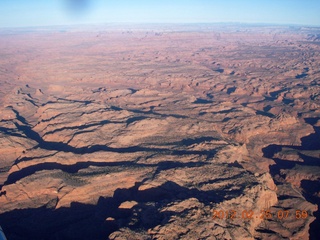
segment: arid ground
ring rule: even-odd
[[[32,239],[156,239],[162,240],[177,239],[320,239],[320,125],[320,28],[305,27],[230,25],[203,25],[143,25],[133,26],[117,25],[70,27],[6,29],[0,31],[0,224],[9,240]]]

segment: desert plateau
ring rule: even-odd
[[[90,26],[68,26],[0,29],[0,224],[8,240],[39,239],[55,240],[60,239],[163,240],[194,239],[241,240],[320,239],[320,27],[235,24],[150,24],[125,25],[107,24]]]

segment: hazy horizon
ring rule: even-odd
[[[206,23],[230,23],[253,24],[297,25],[320,26],[320,1],[310,0],[307,1],[289,0],[275,1],[277,0],[265,1],[241,0],[212,1],[204,0],[194,1],[196,0],[156,1],[151,1],[141,0],[135,1],[121,0],[117,1],[87,0],[55,0],[40,1],[32,0],[28,1],[14,0],[12,1],[4,0],[0,2],[0,27],[24,27],[51,26],[83,24],[107,24],[111,23],[124,24],[146,24],[150,23],[157,24],[175,23],[179,24]]]

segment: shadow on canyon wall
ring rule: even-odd
[[[160,186],[138,192],[139,186],[143,183],[136,183],[133,187],[126,189],[117,189],[114,193],[113,197],[100,197],[96,206],[78,203],[72,203],[68,209],[64,207],[54,210],[51,202],[49,206],[32,209],[19,209],[9,212],[0,215],[0,223],[9,240],[34,239],[45,239],[49,240],[68,239],[107,239],[109,234],[121,227],[127,227],[138,231],[145,230],[152,228],[160,224],[166,224],[172,215],[183,215],[185,212],[179,213],[168,211],[160,211],[159,207],[164,206],[168,203],[192,198],[196,198],[206,205],[212,202],[218,203],[235,197],[241,195],[246,186],[242,186],[239,190],[225,191],[203,191],[193,188],[187,188],[170,181],[168,181]],[[131,209],[119,209],[120,204],[125,201],[135,201],[139,203]],[[108,217],[111,221],[105,221]]]
[[[300,158],[303,159],[303,162],[299,162],[287,160],[283,160],[278,158],[274,158],[275,154],[280,152],[284,147],[294,149],[298,151],[305,151],[303,150],[315,151],[320,150],[320,127],[313,126],[315,132],[307,136],[301,138],[301,146],[271,145],[268,146],[262,149],[264,157],[271,158],[275,161],[275,165],[270,166],[270,172],[273,177],[277,175],[281,177],[280,170],[283,169],[291,169],[297,166],[320,166],[320,157],[314,157],[308,156],[300,152],[298,153]],[[320,197],[315,194],[320,192],[320,181],[315,181],[303,180],[301,183],[301,187],[303,190],[303,195],[306,199],[308,201],[318,206],[318,211],[315,212],[314,215],[317,219],[312,223],[311,223],[309,232],[311,240],[316,240],[320,239]],[[320,119],[318,118],[306,118],[305,121],[307,123],[313,125]],[[282,184],[278,182],[277,184]]]

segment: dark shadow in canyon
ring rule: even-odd
[[[204,99],[200,98],[197,98],[196,101],[192,102],[195,104],[211,104],[214,102],[211,100]]]
[[[20,115],[20,113],[11,106],[8,106],[8,108],[9,108],[15,113],[16,117],[16,119],[20,121],[22,123],[26,125],[28,125],[28,123],[24,117]]]
[[[68,130],[81,130],[93,127],[97,127],[102,126],[108,124],[120,124],[125,122],[116,121],[104,120],[98,122],[87,124],[86,124],[78,126],[72,126],[60,128],[55,129],[51,131],[46,132],[43,136],[45,136],[51,134],[55,134],[57,132]]]
[[[137,190],[142,183],[136,183],[133,187],[126,189],[120,188],[115,190],[113,197],[100,197],[96,205],[92,205],[77,203],[73,202],[69,208],[64,207],[57,209],[47,207],[24,209],[19,209],[4,213],[0,215],[0,224],[3,228],[9,240],[34,239],[45,239],[49,240],[72,239],[107,239],[110,234],[121,227],[127,227],[133,230],[141,231],[145,231],[158,225],[166,225],[173,215],[182,216],[185,212],[160,211],[162,207],[166,206],[170,202],[182,201],[191,198],[195,198],[206,205],[212,202],[218,203],[222,201],[236,197],[242,194],[246,185],[237,190],[227,191],[218,190],[212,191],[202,191],[195,188],[187,188],[170,181],[159,186],[141,191]],[[126,201],[135,201],[139,203],[130,209],[119,209],[120,204]]]
[[[269,93],[271,97],[271,98],[276,99],[278,98],[280,93],[285,92],[289,90],[288,88],[283,88],[281,89],[276,91],[270,92]]]
[[[46,156],[52,156],[59,152],[70,152],[76,154],[82,154],[93,153],[99,151],[123,153],[148,152],[159,154],[164,154],[180,156],[187,155],[195,155],[206,156],[206,160],[213,158],[217,151],[216,149],[206,150],[184,150],[164,148],[151,148],[138,146],[134,146],[125,148],[112,148],[105,145],[96,145],[85,147],[77,148],[61,142],[50,142],[43,140],[41,136],[28,125],[20,125],[16,123],[15,124],[18,130],[23,132],[29,139],[36,141],[38,145],[34,147],[52,151],[56,151],[53,153]],[[121,166],[140,167],[157,166],[153,164],[141,164],[130,162],[118,162],[114,163],[85,161],[87,162],[81,162],[71,165],[66,165],[58,163],[53,163],[47,162],[29,166],[22,169],[16,172],[11,173],[6,180],[5,185],[12,184],[21,179],[43,170],[61,170],[68,173],[75,173],[82,169],[88,168],[90,166],[104,167]],[[188,138],[175,143],[178,146],[187,146],[207,141],[215,140],[215,138],[209,137],[202,137],[193,139]],[[16,159],[15,164],[19,164],[21,162],[30,161],[40,157],[25,157]],[[188,166],[188,164],[178,162],[174,162],[173,167]],[[162,167],[166,165],[169,165],[173,162],[167,161],[158,165],[158,166]]]
[[[267,112],[269,111],[264,111],[256,110],[256,114],[259,115],[260,115],[271,118],[275,118],[275,115],[271,113]]]
[[[235,87],[231,87],[227,89],[227,94],[229,94],[230,96],[230,94],[235,92],[237,88]]]
[[[56,101],[49,101],[45,103],[41,104],[41,106],[45,106],[49,104],[54,104],[59,103],[63,104],[64,103],[80,103],[86,106],[87,105],[94,103],[94,101],[86,100],[81,100],[71,99],[61,98],[55,97],[56,99]]]
[[[206,142],[215,141],[221,140],[220,139],[213,137],[206,136],[206,137],[191,138],[187,138],[180,140],[182,141],[173,142],[169,142],[162,145],[166,146],[170,145],[185,146],[190,146],[194,144],[198,144]]]
[[[310,229],[309,234],[310,232],[310,240],[319,240],[320,238],[320,233],[319,228],[320,230],[320,206],[320,199],[319,195],[317,195],[320,191],[320,184],[319,180],[317,181],[306,180],[302,180],[301,183],[301,187],[303,190],[303,195],[306,199],[308,201],[314,203],[318,205],[318,209],[314,214],[317,220],[311,223],[310,225]]]
[[[308,75],[308,74],[304,72],[295,76],[296,79],[301,79],[307,77]]]
[[[152,108],[148,111],[144,111],[137,109],[126,109],[114,106],[111,106],[111,109],[117,111],[128,111],[137,114],[150,115],[159,116],[164,118],[168,117],[172,117],[180,119],[184,119],[188,118],[187,116],[176,114],[168,114],[160,113],[153,111],[153,108]]]
[[[148,117],[142,116],[135,116],[137,117],[133,117],[126,120],[127,127],[129,124],[130,126],[130,124],[141,120],[148,119]]]
[[[320,150],[320,127],[314,127],[315,132],[307,136],[301,138],[301,146],[285,145],[281,145],[273,144],[266,147],[262,149],[262,151],[264,155],[264,157],[271,158],[277,153],[281,151],[283,147],[294,149],[300,151],[311,150]],[[320,162],[319,160],[319,164],[320,166]]]
[[[13,184],[20,180],[24,178],[32,175],[37,172],[45,170],[62,170],[63,172],[73,174],[78,173],[79,170],[88,168],[92,166],[97,167],[110,167],[112,172],[112,168],[115,168],[114,171],[118,168],[124,169],[125,168],[134,168],[153,167],[157,167],[156,172],[155,170],[155,175],[163,170],[174,169],[188,167],[188,168],[193,167],[198,167],[206,165],[211,163],[201,162],[189,162],[187,163],[171,161],[164,161],[156,164],[152,164],[138,163],[130,161],[116,162],[96,162],[89,161],[85,162],[78,162],[74,164],[70,165],[66,165],[54,162],[47,162],[29,166],[19,170],[20,171],[12,172],[9,176],[4,184],[6,185]]]
[[[16,137],[27,138],[19,133],[15,132],[15,129],[11,129],[2,127],[0,127],[0,132],[5,134],[8,135],[15,137]]]
[[[273,144],[266,147],[262,149],[263,155],[264,157],[271,158],[275,161],[276,164],[270,166],[270,172],[274,180],[278,184],[282,184],[276,180],[280,177],[284,180],[285,176],[282,176],[281,171],[283,169],[292,169],[300,166],[307,167],[320,166],[320,157],[314,157],[308,156],[298,151],[315,151],[320,150],[320,127],[314,127],[315,132],[307,136],[301,138],[301,146],[277,145]],[[320,197],[314,194],[317,192],[320,192],[320,181],[301,180],[301,187],[303,190],[303,194],[307,201],[317,205],[319,210],[314,213],[316,219],[310,226],[309,233],[312,240],[320,239],[320,233],[318,230],[320,226]],[[275,154],[281,152],[282,148],[285,148],[297,150],[298,156],[304,161],[302,162],[293,161],[287,160],[283,160],[278,158],[274,158]],[[317,122],[319,118],[306,118],[305,121],[310,124],[313,125]]]
[[[320,120],[320,118],[312,117],[308,118],[304,118],[305,122],[313,126]]]
[[[195,150],[181,150],[158,148],[150,148],[139,146],[135,146],[123,148],[115,148],[109,147],[105,145],[95,145],[77,148],[62,142],[52,142],[43,140],[42,137],[29,126],[27,125],[20,125],[16,123],[15,124],[18,130],[23,132],[28,138],[34,140],[39,144],[33,148],[39,148],[52,151],[69,152],[76,154],[82,154],[93,153],[99,151],[113,152],[122,153],[147,152],[151,152],[164,153],[174,155],[187,155],[191,154],[200,155],[206,155],[211,157],[215,154],[216,150],[205,150],[201,151]]]

